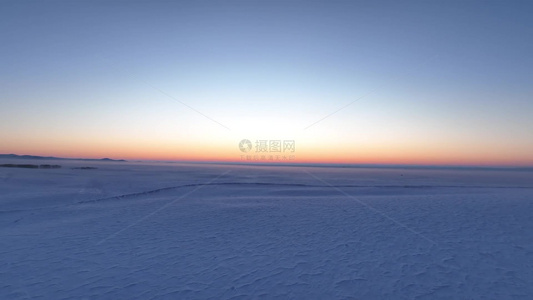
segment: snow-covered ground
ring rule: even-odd
[[[429,170],[295,167],[273,167],[185,164],[61,161],[43,162],[63,165],[62,169],[32,169],[0,168],[0,299],[248,299],[253,298],[328,299],[495,299],[518,298],[529,299],[533,298],[533,172],[501,171]],[[83,166],[98,167],[92,170],[72,169]],[[25,159],[24,163],[43,163]]]

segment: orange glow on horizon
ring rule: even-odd
[[[364,148],[330,149],[321,148],[313,149],[297,148],[294,153],[275,153],[271,155],[280,155],[278,159],[269,160],[270,153],[257,153],[253,151],[246,153],[241,152],[236,145],[215,146],[207,144],[185,145],[141,145],[134,147],[123,145],[105,145],[101,144],[90,147],[82,144],[59,147],[25,147],[18,149],[0,148],[0,153],[8,154],[48,156],[71,158],[87,158],[98,159],[102,158],[155,161],[227,162],[238,163],[297,163],[338,164],[372,164],[395,165],[434,165],[497,166],[533,166],[533,159],[525,153],[512,153],[505,155],[496,151],[490,152],[480,152],[472,151],[468,152],[448,151],[428,148],[422,149],[399,149],[393,150],[371,147]],[[289,159],[289,155],[293,155],[293,160]],[[283,160],[283,154],[287,158]],[[263,154],[266,158],[262,159]]]

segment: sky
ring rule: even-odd
[[[7,153],[71,157],[161,160],[351,163],[362,164],[477,165],[533,166],[533,1],[179,1],[1,1],[0,11],[0,153]],[[239,147],[241,140],[250,140],[251,148]]]

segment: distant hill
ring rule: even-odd
[[[0,154],[0,159],[28,159],[49,160],[70,160],[91,161],[97,161],[118,162],[126,162],[126,160],[118,160],[107,158],[98,159],[76,158],[65,158],[55,157],[39,156],[27,155],[5,154]]]

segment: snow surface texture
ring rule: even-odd
[[[216,165],[79,162],[60,162],[62,169],[22,169],[0,168],[0,299],[262,299],[279,298],[304,299],[498,299],[533,297],[533,173],[507,171],[422,170],[296,167],[263,167]],[[90,165],[99,169],[71,169]]]

